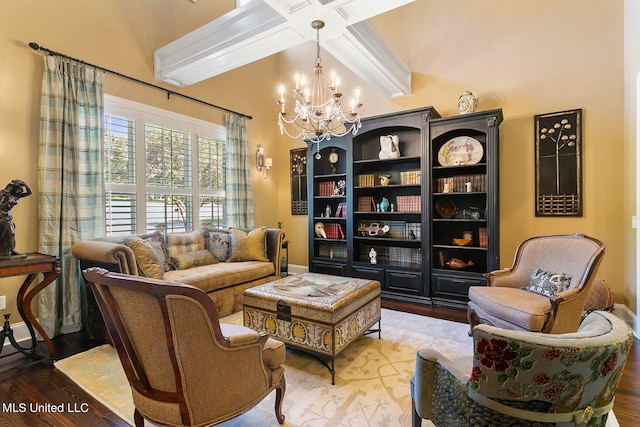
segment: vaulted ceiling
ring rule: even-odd
[[[411,90],[411,70],[396,57],[367,23],[366,19],[410,3],[415,0],[252,0],[155,51],[154,56],[155,76],[157,80],[182,87],[199,82],[317,38],[310,22],[320,19],[326,23],[320,34],[320,46],[362,79],[391,98],[409,94]]]

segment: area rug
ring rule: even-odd
[[[287,384],[283,408],[286,419],[284,426],[303,427],[347,426],[351,427],[374,426],[410,426],[412,417],[409,381],[414,371],[416,350],[423,347],[435,348],[447,357],[468,365],[470,370],[472,359],[472,339],[467,335],[469,325],[384,309],[382,313],[382,339],[378,339],[376,334],[365,336],[350,344],[335,360],[336,384],[331,386],[331,377],[326,367],[306,353],[288,350],[285,363]],[[90,394],[132,426],[134,410],[129,385],[114,348],[108,345],[104,345],[56,362],[55,366]],[[274,392],[252,410],[221,425],[227,427],[264,426],[279,426],[274,416]],[[221,319],[227,323],[242,324],[242,316],[241,312]],[[607,427],[618,425],[611,415]],[[423,426],[433,425],[424,421]]]

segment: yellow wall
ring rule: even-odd
[[[501,128],[501,249],[503,266],[509,265],[517,243],[528,236],[551,233],[580,232],[599,238],[607,244],[607,253],[598,273],[616,291],[616,301],[635,309],[635,240],[630,217],[635,210],[634,164],[627,159],[630,153],[629,133],[625,134],[624,71],[624,1],[578,0],[419,0],[371,20],[372,26],[381,34],[391,48],[413,71],[413,94],[393,100],[385,98],[323,52],[323,66],[337,69],[345,88],[361,86],[366,115],[374,115],[432,104],[443,116],[455,114],[455,101],[462,91],[473,88],[480,96],[479,110],[502,107],[505,119]],[[153,83],[153,51],[232,9],[236,1],[136,0],[24,0],[4,3],[0,21],[0,186],[17,177],[26,181],[37,191],[38,127],[42,56],[26,46],[32,40],[46,47]],[[307,216],[290,216],[289,150],[305,144],[279,135],[275,121],[274,101],[280,81],[288,82],[295,71],[309,71],[316,55],[312,42],[178,91],[255,117],[248,125],[252,153],[258,143],[264,145],[275,166],[267,180],[253,170],[255,224],[273,226],[282,220],[290,245],[290,264],[307,265]],[[533,202],[533,115],[573,108],[583,108],[584,174],[584,216],[580,218],[535,218]],[[105,77],[106,93],[223,124],[222,112],[181,100],[112,76]],[[14,209],[18,251],[36,251],[38,230],[37,195],[24,199]],[[0,279],[0,294],[7,294],[10,312],[20,279]]]

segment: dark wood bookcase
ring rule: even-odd
[[[333,139],[309,147],[308,157],[310,198],[309,203],[309,271],[378,280],[382,285],[383,298],[425,305],[435,303],[447,306],[461,306],[466,303],[466,291],[470,285],[481,282],[483,273],[497,267],[497,232],[498,196],[497,192],[498,138],[497,128],[502,118],[500,110],[442,118],[433,107],[418,109],[366,118],[358,134]],[[453,138],[465,135],[474,137],[474,149],[483,151],[482,158],[472,165],[462,164],[443,166],[438,161],[438,152]],[[399,157],[380,159],[381,137],[398,136]],[[446,220],[439,216],[435,206],[443,198],[457,207],[456,213]],[[477,241],[463,247],[454,244],[452,238],[462,238],[462,231],[471,231]],[[473,262],[474,266],[458,269],[450,268],[444,263],[452,258]],[[441,187],[445,180],[462,183],[463,194],[450,185],[450,191],[446,194]],[[477,238],[482,227],[486,230],[487,247],[481,247]],[[319,237],[315,232],[317,223],[322,223],[327,237]],[[330,153],[337,153],[338,161],[331,164]],[[466,192],[466,181],[477,186]],[[370,255],[373,248],[376,254],[376,262],[372,263]],[[336,189],[340,181],[344,182],[344,190]],[[463,213],[476,218],[459,217]]]
[[[430,246],[431,298],[437,305],[466,306],[469,286],[486,284],[483,274],[499,268],[499,126],[503,118],[501,109],[492,110],[438,119],[430,121],[430,156],[427,173],[430,178],[430,190],[429,201],[431,221]]]

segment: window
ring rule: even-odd
[[[143,233],[159,229],[173,232],[186,231],[199,228],[224,227],[225,149],[226,131],[224,127],[107,95],[105,99],[105,145],[106,227],[108,235]]]

